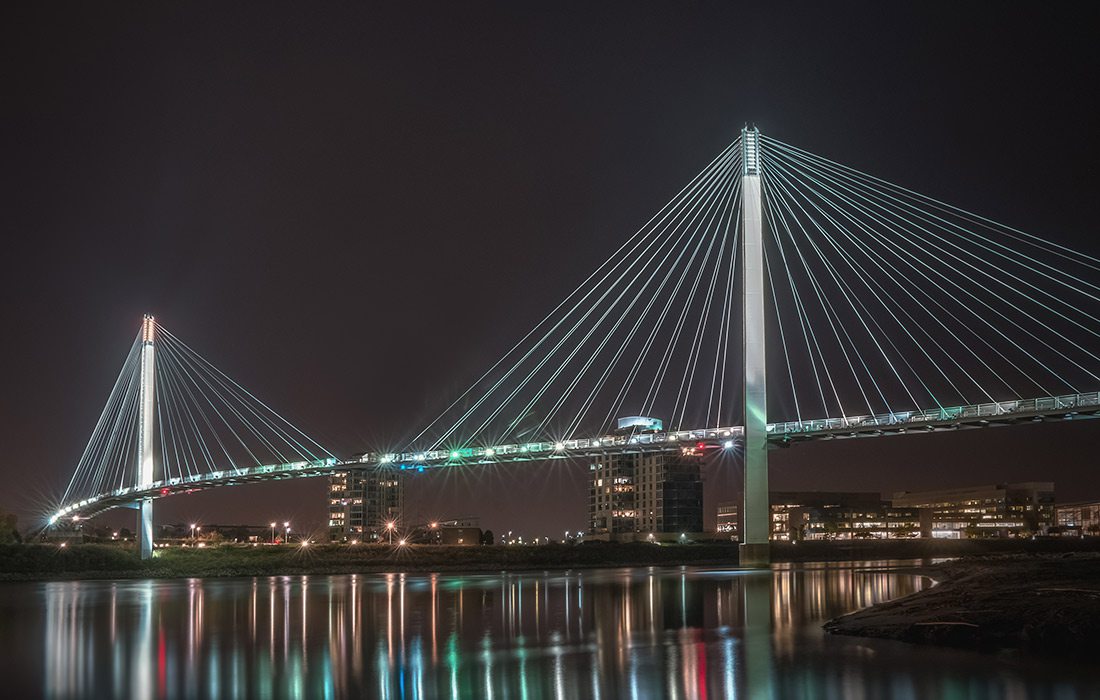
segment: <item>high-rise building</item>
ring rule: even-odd
[[[599,461],[590,465],[589,512],[589,533],[593,535],[605,535],[612,536],[634,532],[636,515],[635,506],[635,455],[607,455]]]
[[[1054,522],[1054,484],[1050,482],[1022,482],[968,487],[920,492],[896,492],[892,498],[894,507],[930,508],[932,512],[932,537],[951,538],[1028,535],[1045,532]]]
[[[635,455],[635,491],[636,529],[644,533],[700,533],[703,529],[703,483],[701,473],[701,456],[671,453]]]
[[[363,542],[379,541],[386,537],[388,523],[394,523],[398,528],[403,504],[403,480],[398,469],[378,468],[348,469],[333,473],[330,478],[329,513],[330,541],[337,542],[357,540]]]
[[[682,453],[618,454],[608,455],[591,465],[589,497],[589,534],[614,539],[635,539],[634,534],[639,532],[643,537],[665,533],[685,534],[702,532],[703,526],[701,455]]]

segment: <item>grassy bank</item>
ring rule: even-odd
[[[240,546],[232,545],[201,548],[169,548],[157,550],[153,559],[142,563],[130,549],[109,545],[73,545],[63,548],[51,545],[0,546],[0,580],[127,577],[191,577],[326,574],[407,571],[495,571],[690,564],[695,565],[736,565],[737,549],[726,544],[657,546],[646,544],[506,546],[453,547],[423,545],[400,547],[381,545]]]
[[[909,596],[887,602],[829,621],[824,628],[831,633],[893,639],[912,643],[931,644],[991,651],[1008,648],[1072,657],[1093,657],[1100,634],[1100,554],[1092,552],[1055,555],[1025,554],[964,558],[920,569],[938,581],[938,585]]]
[[[132,549],[117,545],[72,545],[65,547],[42,544],[0,546],[0,580],[28,580],[88,578],[249,576],[389,572],[534,570],[628,566],[737,566],[737,546],[731,543],[716,543],[661,546],[643,543],[615,544],[593,542],[579,545],[511,546],[482,546],[474,547],[357,545],[265,546],[226,545],[215,547],[157,549],[155,559],[142,563]],[[843,544],[824,542],[773,545],[774,562],[855,561],[890,559],[923,559],[1011,553],[1061,553],[1073,551],[1100,551],[1100,537],[1085,540],[879,541]]]

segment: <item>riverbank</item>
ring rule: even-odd
[[[224,545],[213,547],[171,547],[155,550],[153,560],[139,561],[131,548],[109,545],[70,545],[64,548],[52,545],[0,546],[0,580],[33,580],[44,579],[212,577],[403,572],[487,572],[627,566],[708,565],[737,565],[737,549],[727,544],[658,546],[642,543],[618,544],[597,543],[580,545],[504,546],[358,545]]]
[[[132,546],[95,544],[61,546],[48,544],[0,545],[0,581],[94,578],[157,578],[451,571],[480,571],[566,569],[627,566],[738,566],[738,553],[736,543],[663,544],[590,542],[578,545],[448,547],[420,545],[397,547],[382,545],[224,545],[201,548],[171,547],[156,550],[154,559],[142,562],[135,556]],[[1100,552],[1100,538],[1087,539],[950,541],[944,540],[876,541],[846,543],[810,542],[772,545],[773,562],[805,562],[933,559],[1009,553],[1060,554],[1075,551]]]
[[[832,633],[981,650],[1018,649],[1068,657],[1095,656],[1096,643],[1100,640],[1100,554],[1093,552],[1054,555],[1021,554],[962,559],[909,570],[930,577],[939,582],[934,587],[831,620],[823,628]]]

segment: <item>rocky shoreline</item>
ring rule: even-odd
[[[1090,552],[1055,555],[1025,554],[967,558],[904,570],[933,578],[937,585],[908,596],[883,603],[831,620],[824,625],[826,631],[836,634],[892,639],[917,644],[929,644],[989,651],[1011,649],[1073,657],[1095,656],[1096,643],[1100,640],[1100,554]]]

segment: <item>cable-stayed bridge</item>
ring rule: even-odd
[[[590,459],[617,452],[728,450],[745,461],[744,562],[767,562],[767,449],[811,440],[898,435],[1100,415],[1100,259],[1021,231],[746,129],[622,246],[589,266],[595,270],[406,445],[343,459],[326,450],[151,318],[146,317],[52,522],[84,518],[114,507],[137,507],[142,556],[151,553],[153,499],[223,485],[324,475],[351,466],[413,470],[560,459]],[[641,417],[610,431],[622,416]]]

